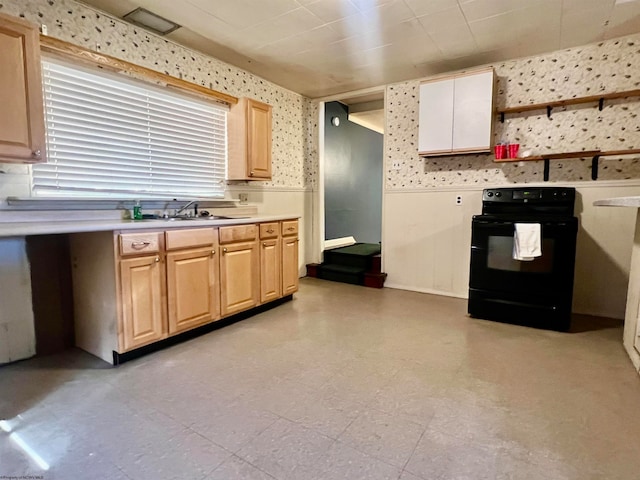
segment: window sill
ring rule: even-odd
[[[65,198],[7,197],[5,206],[0,208],[7,210],[131,210],[138,200],[144,210],[167,210],[178,209],[194,199],[165,199],[97,198]],[[212,207],[232,207],[239,203],[239,199],[223,198],[221,199],[196,199],[199,208]]]

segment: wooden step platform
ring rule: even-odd
[[[350,246],[324,251],[324,262],[320,264],[307,264],[307,276],[333,281],[366,286],[374,288],[382,288],[387,275],[381,271],[381,249],[380,244],[358,243]]]

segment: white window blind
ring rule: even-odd
[[[226,144],[226,128],[227,110],[219,105],[145,85],[117,75],[91,71],[47,60],[43,62],[43,71],[48,163],[33,165],[33,192],[39,196],[63,195],[110,196],[121,194],[134,194],[138,197],[223,197],[227,151]]]

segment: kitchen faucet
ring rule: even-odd
[[[174,216],[175,217],[179,216],[182,212],[188,208],[189,206],[194,205],[194,216],[197,216],[197,204],[195,200],[191,200],[193,201],[190,201],[179,209],[175,211]]]

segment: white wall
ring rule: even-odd
[[[35,355],[35,337],[33,311],[31,305],[31,292],[30,271],[26,253],[26,246],[24,238],[8,238],[0,240],[0,364]]]
[[[465,189],[444,189],[414,192],[388,190],[385,195],[383,252],[384,268],[389,275],[386,283],[388,287],[441,294],[466,298],[468,294],[468,287],[472,216],[481,212],[481,187]],[[604,198],[640,195],[640,183],[625,186],[612,182],[573,185],[577,188],[576,214],[581,226],[578,231],[573,312],[624,319],[626,296],[636,212],[633,208],[593,207],[593,201]],[[456,195],[462,195],[462,206],[455,206]]]
[[[255,187],[248,185],[236,185],[229,188],[231,195],[237,197],[239,193],[248,193],[248,203],[257,206],[259,215],[290,215],[299,216],[299,276],[306,276],[306,265],[313,254],[314,235],[313,206],[314,191],[307,189],[263,187]]]

